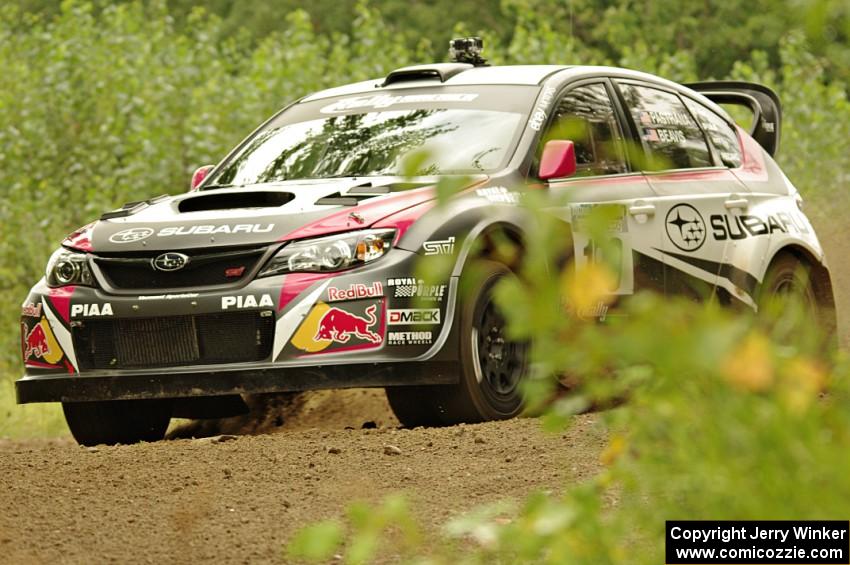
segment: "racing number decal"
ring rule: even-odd
[[[617,295],[632,294],[634,285],[632,250],[629,241],[628,226],[625,207],[621,205],[607,205],[578,204],[571,206],[571,215],[573,230],[574,251],[576,268],[581,268],[591,264],[603,265],[612,270],[616,286],[612,293]],[[603,244],[592,239],[586,226],[586,221],[592,210],[598,206],[605,206],[614,211],[609,221],[608,230],[609,236]]]
[[[604,266],[611,270],[614,278],[616,293],[620,293],[623,278],[622,273],[626,267],[623,255],[623,240],[613,236],[609,241],[607,241],[604,248],[595,241],[591,239],[587,239],[587,243],[582,250],[582,255],[584,260],[584,264],[591,264]]]

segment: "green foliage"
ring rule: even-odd
[[[0,379],[0,437],[26,438],[39,437],[56,437],[68,434],[61,406],[59,404],[45,405],[32,404],[20,406],[15,403],[14,385],[10,379]]]
[[[311,525],[299,531],[287,548],[287,553],[291,557],[315,561],[325,561],[331,558],[343,539],[344,532],[340,522],[333,520],[325,520]]]
[[[390,495],[377,507],[362,503],[353,503],[348,509],[348,520],[349,526],[348,537],[350,541],[345,549],[345,562],[354,565],[360,565],[373,562],[376,556],[380,555],[382,546],[386,543],[390,543],[401,553],[421,548],[422,538],[416,522],[412,517],[405,498],[399,495]],[[326,520],[299,530],[286,550],[289,557],[310,561],[326,561],[343,549],[344,531],[340,523],[334,520]]]
[[[600,457],[607,469],[596,477],[559,495],[535,494],[518,507],[500,506],[482,508],[448,522],[439,538],[404,554],[414,563],[663,563],[664,520],[682,519],[813,519],[844,514],[850,486],[845,470],[850,462],[850,367],[843,361],[830,372],[806,341],[782,342],[774,340],[784,328],[711,304],[703,305],[646,294],[637,295],[603,326],[568,315],[568,310],[605,300],[608,269],[604,264],[577,269],[567,266],[562,277],[541,276],[542,265],[551,260],[554,223],[545,212],[555,203],[527,198],[527,206],[536,216],[528,241],[550,241],[546,251],[535,252],[530,244],[518,277],[501,282],[497,296],[515,335],[532,340],[534,373],[525,393],[534,404],[551,403],[558,376],[580,374],[580,388],[550,406],[544,422],[557,431],[568,425],[572,415],[592,404],[628,400],[601,415],[609,431],[609,444]],[[604,207],[588,219],[588,231],[603,239],[613,217]],[[348,549],[362,543],[360,531],[351,530],[342,556],[350,560]],[[383,556],[397,552],[390,537],[382,536]],[[368,532],[369,545],[381,533]]]
[[[194,167],[216,161],[265,117],[292,100],[317,89],[378,76],[395,67],[444,57],[445,41],[454,33],[481,33],[487,41],[487,55],[494,63],[552,63],[621,64],[680,80],[726,76],[763,82],[778,89],[784,104],[784,126],[780,164],[804,194],[835,208],[834,190],[846,182],[850,156],[844,149],[850,115],[846,89],[850,56],[847,3],[834,0],[684,3],[663,0],[638,10],[630,0],[522,0],[416,3],[390,1],[368,4],[316,0],[304,12],[294,0],[275,3],[216,0],[205,11],[184,0],[90,4],[79,1],[22,0],[0,6],[0,219],[0,286],[9,298],[0,310],[3,345],[0,370],[11,378],[19,373],[18,305],[64,234],[128,200],[184,191]],[[573,323],[555,307],[567,295],[571,304],[593,305],[609,279],[604,265],[550,279],[545,271],[559,250],[550,242],[567,240],[560,224],[541,212],[524,253],[523,276],[499,289],[515,335],[534,339],[535,373],[526,390],[531,403],[542,407],[551,396],[554,375],[588,375],[581,393],[551,404],[543,422],[552,429],[562,428],[578,410],[628,394],[630,402],[604,415],[612,432],[602,475],[559,496],[537,494],[521,505],[484,508],[449,522],[439,538],[428,545],[404,500],[393,496],[377,507],[355,504],[344,521],[333,519],[303,529],[288,547],[286,557],[324,562],[340,552],[349,563],[367,563],[389,547],[407,559],[436,563],[546,562],[609,563],[660,562],[664,518],[818,518],[844,515],[850,488],[846,475],[850,446],[847,366],[836,368],[829,397],[817,397],[827,374],[805,351],[772,345],[754,322],[718,310],[640,296],[629,303],[630,317],[614,319],[602,334],[593,326]],[[60,408],[14,407],[9,379],[0,382],[0,435],[56,434],[61,421]],[[608,219],[604,214],[589,227],[603,236]],[[442,197],[457,188],[449,179],[439,186]],[[543,210],[548,203],[529,199],[531,210]]]

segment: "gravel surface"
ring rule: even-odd
[[[200,429],[190,424],[177,427],[175,435],[204,431],[209,437],[125,446],[80,448],[69,439],[0,442],[0,563],[198,563],[284,562],[282,547],[296,528],[316,520],[340,515],[351,500],[377,501],[391,492],[406,491],[425,526],[434,526],[475,506],[508,498],[520,498],[535,490],[556,490],[590,477],[599,470],[599,455],[606,437],[596,415],[579,416],[566,434],[544,434],[535,418],[444,428],[398,430],[380,391],[347,391],[315,394],[294,403],[298,408],[281,420],[274,403],[252,423],[245,419],[234,419]]]

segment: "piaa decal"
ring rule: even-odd
[[[109,316],[113,316],[113,311],[111,303],[95,304],[73,304],[71,307],[71,317],[77,317],[81,316],[86,317]]]
[[[271,295],[267,294],[263,294],[258,300],[256,296],[252,295],[238,296],[225,296],[221,297],[221,309],[226,310],[230,308],[242,309],[264,307],[273,307],[274,305]]]

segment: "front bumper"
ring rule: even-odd
[[[413,367],[409,364],[361,364],[324,367],[247,369],[181,373],[172,372],[143,376],[111,375],[107,374],[76,377],[65,375],[26,376],[16,382],[17,403],[92,401],[99,400],[181,398],[187,397],[298,391],[344,388],[453,384],[457,382],[457,371],[455,362],[426,362]]]
[[[410,384],[445,384],[454,381],[453,372],[442,364],[457,359],[450,333],[453,325],[457,280],[453,278],[438,285],[412,278],[418,255],[397,248],[375,264],[337,274],[294,274],[257,279],[235,287],[205,290],[175,289],[169,292],[109,294],[99,289],[84,287],[47,288],[43,280],[33,288],[22,309],[22,353],[27,374],[16,383],[18,403],[129,398],[155,398]],[[428,371],[410,370],[411,362],[428,363]]]

